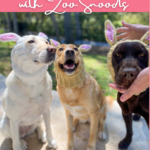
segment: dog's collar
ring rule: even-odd
[[[65,88],[70,89],[80,86],[84,81],[86,77],[86,72],[85,72],[83,59],[81,56],[81,61],[79,65],[77,71],[76,69],[75,74],[71,75],[66,75],[66,74],[61,72],[58,67],[59,67],[57,63],[56,65],[56,62],[54,63],[56,76],[57,80],[57,81],[61,86]]]

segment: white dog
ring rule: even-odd
[[[7,41],[15,41],[16,43],[12,51],[11,56],[12,67],[13,71],[8,75],[6,82],[7,87],[4,93],[3,98],[3,105],[4,111],[3,117],[0,124],[0,128],[3,135],[7,138],[11,138],[13,142],[13,150],[27,150],[27,144],[22,138],[32,133],[37,130],[39,140],[41,140],[41,142],[45,142],[45,140],[41,126],[41,122],[43,118],[46,128],[46,138],[48,143],[48,147],[53,149],[57,149],[57,145],[53,137],[51,132],[50,121],[50,106],[52,99],[52,92],[51,94],[52,86],[52,81],[50,76],[47,71],[49,65],[54,61],[56,49],[48,43],[46,39],[47,37],[45,34],[41,33],[37,36],[32,35],[21,37],[13,33],[8,33],[0,35],[0,41],[6,42]]]

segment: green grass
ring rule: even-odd
[[[11,61],[10,60],[11,50],[14,44],[13,42],[0,42],[0,73],[4,75],[5,76],[6,76],[10,73],[11,69],[11,62],[10,64]]]
[[[98,55],[83,54],[83,56],[85,64],[86,71],[92,76],[96,79],[102,90],[105,96],[110,96],[116,99],[116,91],[110,88],[109,89],[108,83],[112,83],[112,80],[109,72],[107,66],[107,58],[106,56]],[[10,57],[12,46],[13,48],[14,43],[4,43],[0,42],[0,73],[6,76],[10,73],[11,69]],[[54,72],[53,71],[53,66],[50,66],[49,69],[49,71],[52,77],[53,81],[53,89],[56,89],[56,84],[57,84]]]
[[[85,64],[86,71],[92,76],[96,79],[102,90],[105,96],[110,96],[116,99],[116,91],[110,88],[109,89],[108,83],[112,83],[113,82],[111,78],[110,74],[107,67],[107,58],[106,56],[98,55],[94,55],[84,54],[83,56]]]

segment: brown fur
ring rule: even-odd
[[[57,90],[59,94],[60,98],[61,101],[65,109],[67,119],[68,129],[68,137],[67,150],[73,150],[73,127],[75,128],[79,121],[80,120],[82,120],[87,121],[89,118],[91,123],[90,132],[89,142],[87,148],[89,150],[95,150],[96,148],[97,131],[100,135],[101,132],[105,134],[104,124],[106,116],[106,102],[100,87],[94,78],[92,77],[86,72],[86,78],[83,83],[79,86],[75,88],[71,89],[67,89],[63,87],[58,83],[57,86]],[[57,50],[56,55],[56,62],[59,63],[65,63],[65,49],[68,49],[67,45],[63,45],[60,47],[64,47],[63,51],[61,51]],[[80,115],[77,117],[73,117],[71,111],[67,109],[66,105],[70,107],[81,106],[82,106],[82,109],[76,110],[76,113]],[[73,50],[75,53],[74,57],[75,62],[79,62],[79,66],[80,64],[80,58],[79,58],[81,54],[78,49],[78,51]],[[72,49],[76,46],[73,45],[69,45],[69,49],[74,50]],[[76,73],[76,72],[77,71],[73,72]],[[105,137],[100,137],[103,138]]]

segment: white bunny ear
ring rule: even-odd
[[[79,49],[81,52],[85,52],[89,51],[92,47],[91,45],[84,44],[80,46]]]
[[[150,31],[146,32],[140,40],[145,43],[148,44],[149,44],[149,32]]]
[[[60,45],[60,43],[59,42],[52,39],[50,39],[50,43],[53,47],[54,46],[58,48]]]
[[[48,36],[45,34],[41,32],[37,35],[40,37],[44,37],[42,38],[48,39]]]
[[[107,42],[111,45],[113,45],[117,43],[116,32],[116,30],[114,26],[110,20],[106,20],[105,23],[105,35]]]
[[[3,33],[5,34],[0,34],[0,41],[5,42],[12,41],[17,42],[20,38],[20,36],[14,33]]]

